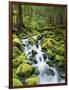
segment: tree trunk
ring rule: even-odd
[[[22,9],[21,5],[18,5],[18,12],[17,19],[17,23],[18,31],[23,31],[21,29],[23,25],[22,13]]]

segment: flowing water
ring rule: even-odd
[[[57,71],[54,67],[50,67],[46,62],[51,60],[48,59],[48,54],[46,60],[44,59],[43,55],[44,51],[43,53],[42,50],[41,44],[39,39],[37,45],[33,45],[29,44],[28,39],[29,38],[23,39],[22,39],[23,44],[25,45],[24,50],[24,51],[26,55],[29,60],[31,59],[30,57],[32,57],[32,60],[33,63],[35,59],[36,61],[36,63],[35,64],[31,64],[38,69],[39,73],[38,75],[40,80],[39,84],[46,84],[55,83],[60,83],[65,81],[61,79],[60,82],[59,81],[60,76],[59,75]],[[36,52],[35,56],[32,55],[32,50],[36,51]],[[36,36],[32,36],[34,37],[32,38],[37,40],[37,37]]]

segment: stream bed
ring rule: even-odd
[[[58,72],[58,71],[54,65],[54,67],[50,67],[47,63],[47,61],[51,61],[50,62],[52,61],[50,60],[49,59],[47,54],[45,59],[43,55],[44,54],[46,54],[42,51],[41,40],[38,40],[37,39],[37,36],[32,36],[34,37],[32,38],[38,41],[37,42],[37,44],[32,45],[29,43],[29,39],[28,38],[22,39],[22,43],[24,44],[24,49],[23,50],[27,57],[29,61],[32,65],[33,66],[38,69],[39,73],[38,75],[39,79],[39,84],[45,84],[58,83],[63,83],[66,81],[62,78],[61,78]],[[35,54],[32,53],[35,52]]]

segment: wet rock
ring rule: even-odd
[[[25,54],[24,53],[20,54],[16,59],[13,59],[13,67],[15,68],[21,64],[23,63],[27,63],[27,58]]]
[[[27,64],[22,64],[17,68],[16,73],[17,74],[19,74],[17,75],[21,74],[25,77],[29,77],[33,71],[34,69],[35,68],[31,65]]]
[[[19,79],[13,78],[13,86],[22,86],[23,85]]]
[[[47,55],[45,54],[43,54],[43,58],[46,59],[47,59]]]
[[[52,69],[48,69],[47,71],[46,69],[46,74],[49,75],[50,75],[54,76],[55,74],[53,70]]]
[[[13,48],[13,58],[17,58],[21,53],[21,52],[16,46],[14,47]]]
[[[26,79],[26,84],[29,85],[37,85],[39,81],[39,79],[36,75],[35,77],[31,77]]]

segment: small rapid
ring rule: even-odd
[[[45,60],[43,56],[44,52],[42,52],[42,49],[40,40],[39,39],[37,45],[33,44],[35,45],[31,45],[29,42],[28,38],[24,38],[26,39],[22,39],[22,41],[24,45],[24,50],[22,51],[24,51],[26,55],[29,60],[33,60],[31,61],[34,62],[35,59],[36,61],[35,65],[34,63],[31,64],[38,69],[39,73],[38,75],[40,80],[39,84],[44,84],[57,83],[59,82],[58,80],[60,77],[56,69],[54,68],[56,67],[51,67],[45,62],[50,61],[48,58],[48,54],[46,59]],[[37,36],[33,36],[33,39],[37,40]],[[35,51],[36,53],[34,56],[32,53],[32,51]],[[64,80],[60,81],[60,82],[64,82]]]

